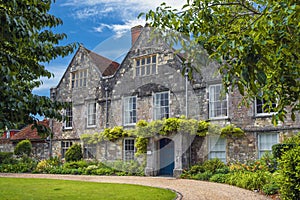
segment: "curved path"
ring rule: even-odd
[[[0,177],[11,177],[34,178],[46,178],[53,179],[76,180],[94,182],[119,183],[134,184],[157,187],[170,189],[175,191],[179,194],[177,199],[190,200],[253,200],[269,200],[271,199],[264,196],[254,192],[236,187],[224,184],[220,184],[216,183],[192,180],[182,179],[177,179],[169,177],[146,177],[124,176],[97,176],[75,175],[64,175],[42,174],[20,174],[0,173]]]

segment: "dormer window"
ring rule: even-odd
[[[152,56],[148,56],[137,58],[135,60],[135,76],[145,76],[152,75],[157,73],[157,60],[156,55],[150,55]]]
[[[79,70],[71,73],[72,88],[77,88],[86,87],[87,85],[87,81],[88,69],[82,69],[84,70]]]

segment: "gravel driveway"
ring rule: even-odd
[[[42,174],[20,174],[0,173],[0,177],[11,177],[34,178],[46,178],[53,179],[76,180],[94,182],[119,183],[134,184],[150,186],[163,188],[167,188],[175,191],[179,194],[177,199],[190,200],[269,200],[271,199],[257,193],[251,192],[251,191],[228,185],[208,182],[192,180],[182,179],[178,179],[167,177],[146,177],[124,176],[97,176],[75,175],[64,175]]]

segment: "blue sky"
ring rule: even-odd
[[[120,61],[120,58],[129,50],[131,43],[130,28],[136,25],[144,25],[145,21],[142,19],[137,19],[139,13],[154,9],[163,2],[165,2],[174,8],[180,9],[186,0],[148,0],[144,1],[138,0],[56,0],[56,2],[52,4],[50,13],[62,19],[64,24],[54,29],[55,32],[66,33],[68,37],[60,44],[65,44],[73,42],[78,42],[82,44],[87,48],[96,52],[101,55],[116,61]],[[75,53],[63,58],[58,58],[45,65],[50,72],[54,73],[55,77],[51,79],[42,79],[43,85],[33,91],[36,94],[48,96],[50,87],[55,87],[58,83],[72,58]]]

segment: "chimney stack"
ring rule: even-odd
[[[140,34],[143,28],[143,26],[139,25],[132,27],[131,30],[132,43],[132,47],[133,45],[136,41]]]

